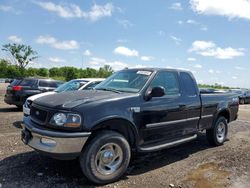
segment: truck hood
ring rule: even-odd
[[[26,100],[33,101],[37,99],[37,98],[49,95],[57,93],[53,91],[49,92],[46,92],[38,94],[28,97],[28,99]]]
[[[53,108],[70,109],[76,107],[76,106],[92,102],[97,102],[101,100],[106,100],[104,101],[111,100],[116,100],[114,99],[123,98],[132,95],[131,93],[117,93],[109,91],[93,90],[84,90],[80,91],[73,91],[58,93],[53,94],[37,98],[38,99],[34,100],[34,104],[40,105],[46,107]]]

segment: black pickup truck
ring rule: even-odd
[[[104,184],[117,180],[125,173],[130,161],[131,156],[131,152],[150,152],[167,148],[196,139],[198,131],[206,130],[206,135],[209,143],[215,146],[222,145],[226,139],[228,128],[228,123],[237,118],[239,104],[238,97],[231,93],[213,94],[200,94],[195,80],[191,72],[181,70],[148,68],[146,69],[125,69],[115,73],[92,90],[86,91],[75,91],[50,95],[36,99],[32,104],[29,118],[24,116],[24,124],[22,132],[22,138],[23,142],[38,151],[59,159],[70,159],[79,158],[80,164],[84,175],[90,180],[98,184]]]

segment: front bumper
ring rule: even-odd
[[[38,151],[42,153],[44,153],[54,158],[61,159],[73,159],[79,156],[81,152],[83,147],[91,133],[89,132],[61,132],[57,131],[38,128],[35,125],[30,119],[30,117],[24,117],[23,122],[24,122],[23,126],[22,135],[22,141],[26,144]]]

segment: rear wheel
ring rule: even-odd
[[[241,104],[245,104],[245,100],[244,99],[240,99],[239,103]]]
[[[213,126],[213,128],[206,130],[206,136],[209,143],[214,146],[218,146],[223,145],[225,140],[226,140],[228,130],[228,126],[227,121],[225,118],[226,117],[219,117]]]
[[[82,152],[80,159],[80,164],[83,172],[86,177],[93,182],[99,184],[104,184],[116,181],[125,173],[130,161],[131,154],[129,145],[126,139],[120,134],[116,132],[112,131],[103,131],[97,134],[96,134],[94,138],[89,142]]]

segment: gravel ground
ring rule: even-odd
[[[196,140],[191,142],[174,148],[147,154],[141,154],[134,157],[129,167],[126,175],[119,181],[112,184],[106,185],[106,187],[178,187],[213,188],[226,187],[247,188],[250,184],[250,105],[244,105],[240,107],[240,115],[238,120],[230,124],[229,131],[228,140],[223,146],[217,147],[210,147],[205,139],[205,135],[201,133]],[[84,178],[77,160],[69,161],[61,161],[49,158],[39,154],[23,144],[20,140],[20,122],[22,118],[22,112],[18,111],[15,106],[6,105],[3,100],[6,84],[0,84],[0,187],[83,187],[95,187]]]

